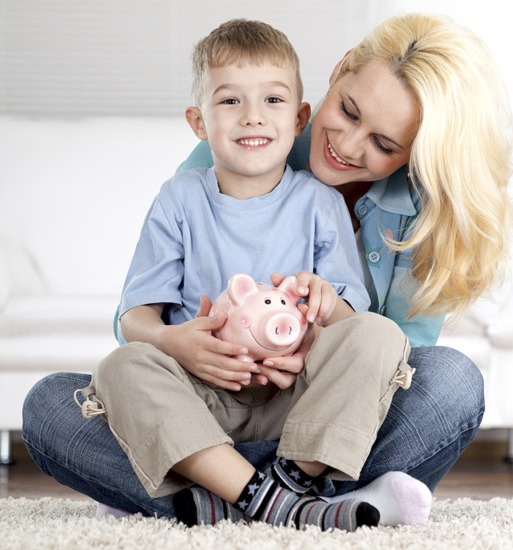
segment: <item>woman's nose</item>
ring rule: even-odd
[[[339,133],[334,142],[336,148],[336,152],[341,156],[343,160],[352,164],[358,164],[363,155],[364,147],[364,141],[362,136],[358,129],[352,128]]]

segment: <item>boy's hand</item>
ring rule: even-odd
[[[207,384],[220,388],[237,391],[250,383],[252,374],[257,374],[261,371],[255,363],[242,361],[231,356],[248,354],[248,350],[242,346],[228,343],[221,340],[212,335],[211,332],[221,327],[226,322],[226,315],[221,313],[212,318],[201,314],[203,309],[200,305],[199,317],[180,325],[173,325],[172,342],[172,348],[169,353],[189,372]]]
[[[162,319],[163,304],[151,304],[135,307],[125,313],[121,318],[122,330],[127,341],[137,341],[150,343],[166,354],[176,359],[187,371],[206,383],[216,387],[237,391],[250,383],[252,374],[259,374],[260,370],[255,363],[243,361],[231,356],[245,355],[249,352],[244,346],[227,343],[212,335],[212,331],[221,327],[226,322],[226,315],[220,313],[214,317],[208,317],[211,305],[209,298],[201,297],[199,310],[195,319],[178,325],[165,325]]]
[[[302,271],[295,274],[297,281],[296,293],[304,298],[304,302],[298,305],[298,309],[305,315],[306,320],[310,323],[315,323],[320,326],[326,326],[335,322],[354,312],[344,300],[340,298],[332,285],[319,276],[309,272]],[[272,273],[271,280],[275,286],[279,285],[284,278],[284,276],[278,273]]]
[[[273,383],[281,389],[286,389],[291,386],[296,382],[297,375],[303,371],[305,364],[305,358],[310,349],[315,337],[316,330],[312,325],[306,333],[301,345],[295,353],[289,356],[284,356],[269,358],[264,360],[260,368],[262,374],[252,377],[258,379],[259,383],[264,385],[269,381]]]

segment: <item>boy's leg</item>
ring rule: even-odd
[[[305,369],[296,382],[293,399],[295,403],[286,420],[278,451],[278,455],[294,461],[308,473],[320,471],[318,465],[326,465],[330,468],[329,475],[335,479],[357,479],[370,452],[380,426],[385,418],[395,391],[400,385],[410,381],[413,370],[407,364],[409,345],[405,336],[396,324],[380,315],[361,312],[322,330],[306,359]]]
[[[417,369],[410,391],[396,391],[390,409],[358,481],[335,482],[338,495],[366,485],[389,471],[403,471],[426,483],[432,491],[454,463],[477,432],[484,411],[483,380],[478,369],[467,357],[453,349],[441,347],[413,348],[408,362]],[[23,438],[32,457],[41,470],[63,484],[109,506],[149,516],[176,517],[169,497],[150,498],[133,471],[127,457],[110,431],[107,424],[100,418],[85,420],[73,399],[74,390],[90,385],[90,375],[65,372],[47,376],[34,385],[25,400],[23,415]],[[258,469],[263,470],[274,460],[277,441],[258,441],[235,446]]]
[[[188,480],[170,473],[175,464],[187,457],[206,448],[232,442],[209,409],[217,406],[219,401],[214,390],[201,383],[196,383],[175,360],[150,345],[141,343],[131,343],[120,347],[103,360],[94,375],[92,384],[96,397],[104,405],[110,429],[127,455],[133,468],[149,495],[155,497],[171,494],[191,484]],[[237,411],[231,411],[236,418]]]
[[[303,504],[295,493],[283,490],[274,480],[262,473],[258,473],[230,444],[233,440],[224,433],[233,427],[235,433],[241,432],[238,427],[252,424],[253,409],[242,401],[247,397],[252,401],[263,393],[266,404],[268,389],[238,395],[237,401],[224,391],[217,391],[191,379],[176,361],[152,346],[136,343],[123,346],[114,352],[100,364],[94,378],[95,396],[105,408],[109,426],[126,452],[135,471],[148,492],[154,496],[175,492],[177,488],[196,483],[234,505],[236,510],[246,513],[252,518],[276,525],[284,524],[299,527],[308,524],[318,525],[321,529],[338,528],[351,531],[362,525],[376,525],[380,515],[373,506],[357,502],[349,506],[345,502],[329,504],[317,498],[310,498]],[[194,490],[187,490],[174,500],[177,518],[192,525],[205,519],[194,505]],[[237,520],[242,516],[229,509],[229,518]],[[208,510],[208,521],[212,521],[211,506],[207,504],[202,510]],[[219,424],[217,414],[223,425]]]
[[[223,518],[238,519],[236,512],[245,513],[248,519],[263,521],[272,525],[283,525],[298,528],[308,525],[316,525],[322,530],[335,528],[352,531],[362,525],[375,526],[379,521],[379,512],[373,505],[354,499],[344,499],[330,504],[317,497],[305,497],[283,488],[271,477],[262,472],[257,471],[230,446],[226,444],[208,448],[192,455],[174,466],[176,472],[200,485],[202,487],[185,489],[173,497],[173,504],[179,521],[191,526],[203,523],[213,524]]]

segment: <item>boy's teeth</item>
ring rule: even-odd
[[[328,143],[328,147],[332,157],[340,163],[347,166],[350,164],[346,162],[339,157],[338,156],[333,149],[330,143]]]
[[[268,139],[241,139],[239,144],[250,146],[258,146],[263,145],[268,143]]]

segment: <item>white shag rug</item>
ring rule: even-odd
[[[250,525],[222,522],[214,527],[204,526],[188,529],[172,520],[148,518],[137,515],[121,519],[109,518],[95,519],[96,505],[89,502],[52,498],[32,499],[10,497],[0,500],[0,550],[51,549],[115,549],[120,550],[175,549],[221,550],[262,549],[268,550],[289,549],[295,550],[362,549],[430,549],[513,550],[513,499],[496,498],[489,501],[482,501],[465,498],[453,500],[435,500],[429,524],[421,526],[361,528],[352,534],[340,531],[322,532],[313,527],[301,531],[285,528],[274,528],[261,523],[254,523]]]

